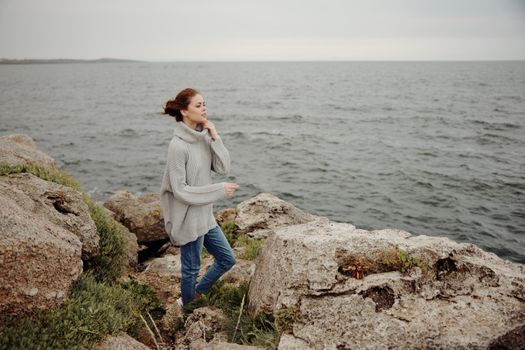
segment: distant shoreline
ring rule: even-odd
[[[103,58],[99,59],[0,59],[0,64],[12,65],[25,64],[60,64],[83,63],[121,63],[140,62],[144,61],[125,59]]]
[[[13,65],[36,64],[67,64],[90,63],[151,63],[155,64],[162,63],[348,63],[352,62],[355,63],[480,63],[515,62],[525,62],[525,59],[493,60],[145,60],[123,59],[110,58],[90,59],[12,59],[0,58],[0,65]]]

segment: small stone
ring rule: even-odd
[[[24,294],[30,296],[35,296],[38,292],[39,291],[38,288],[34,287],[30,289],[24,291]]]

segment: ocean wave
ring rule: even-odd
[[[482,126],[486,130],[505,131],[511,129],[519,129],[523,126],[520,125],[506,122],[502,123],[498,122],[489,122],[481,120],[467,120],[473,124],[478,124]]]
[[[135,130],[130,128],[126,128],[121,130],[117,133],[118,136],[125,137],[135,137],[139,135],[139,134],[140,133]]]
[[[284,121],[290,120],[293,121],[299,121],[303,120],[303,116],[299,114],[293,114],[295,115],[283,116],[273,116],[269,117],[269,119],[277,121],[279,120]]]
[[[288,192],[278,192],[276,195],[284,200],[297,199],[303,199],[303,196],[296,194]]]
[[[520,103],[523,102],[523,96],[515,95],[510,95],[506,96],[499,96],[494,99],[497,101],[509,101],[509,100],[515,103],[516,102]]]
[[[484,133],[484,134],[469,138],[467,139],[472,139],[481,145],[497,144],[501,144],[502,142],[509,143],[515,143],[519,141],[509,136],[505,136],[492,133]]]
[[[235,138],[241,138],[246,139],[247,137],[245,133],[240,131],[227,131],[229,132],[224,132],[224,135],[228,137]]]

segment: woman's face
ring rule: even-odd
[[[184,117],[195,123],[203,123],[206,119],[207,111],[205,102],[203,97],[199,93],[198,95],[193,96],[186,110],[181,111]]]

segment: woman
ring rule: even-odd
[[[173,137],[168,148],[167,161],[160,192],[166,230],[171,242],[180,247],[181,259],[181,297],[177,302],[182,307],[209,290],[218,279],[236,263],[235,258],[231,247],[213,215],[213,202],[226,197],[230,198],[238,187],[236,183],[212,183],[211,171],[221,174],[227,174],[230,169],[230,157],[213,123],[206,119],[207,109],[203,98],[195,89],[187,88],[178,93],[175,98],[166,102],[163,113],[176,118]],[[200,269],[200,257],[203,245],[215,258],[214,263],[198,283],[196,282]]]

